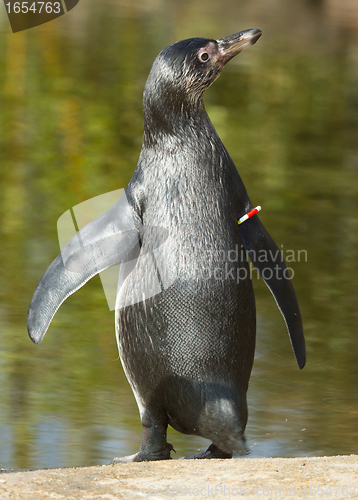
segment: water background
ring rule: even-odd
[[[301,307],[307,343],[307,365],[301,372],[295,363],[284,323],[271,295],[262,282],[255,279],[258,317],[257,352],[249,390],[249,422],[246,433],[252,457],[318,456],[357,453],[358,441],[358,291],[357,270],[358,242],[358,4],[347,0],[265,0],[187,1],[141,0],[135,4],[120,0],[81,0],[77,7],[63,17],[27,31],[12,35],[4,8],[0,6],[0,467],[17,469],[110,463],[113,457],[137,452],[142,432],[137,407],[119,361],[114,333],[114,313],[109,311],[98,276],[67,300],[56,315],[42,344],[35,346],[27,337],[26,318],[29,302],[40,277],[59,251],[56,228],[58,217],[71,207],[89,198],[127,186],[136,165],[142,140],[142,91],[152,63],[159,51],[176,40],[194,36],[217,38],[248,28],[260,27],[264,34],[257,44],[231,61],[205,97],[207,111],[236,164],[255,205],[262,205],[261,219],[283,251],[295,259],[288,263],[295,273],[294,283]],[[180,457],[206,448],[206,440],[169,431],[169,439]]]

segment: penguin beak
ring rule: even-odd
[[[249,29],[217,40],[218,47],[220,52],[217,61],[223,65],[224,65],[232,58],[248,47],[256,43],[262,34],[261,30],[257,29]]]

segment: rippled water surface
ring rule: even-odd
[[[61,214],[81,201],[126,186],[137,163],[143,130],[141,97],[147,75],[157,52],[175,40],[195,36],[217,38],[251,27],[260,27],[264,34],[257,44],[231,61],[205,97],[207,111],[235,162],[254,203],[263,207],[261,219],[287,257],[302,311],[307,343],[307,364],[302,372],[297,368],[283,321],[272,297],[262,282],[255,279],[258,317],[257,351],[249,392],[248,444],[254,457],[346,454],[357,452],[358,380],[358,283],[357,279],[358,235],[358,6],[348,0],[248,1],[201,1],[187,2],[156,0],[136,2],[82,0],[71,13],[42,26],[13,35],[0,5],[0,338],[0,463],[2,468],[32,468],[107,463],[115,456],[134,453],[140,445],[141,427],[136,404],[118,359],[114,333],[114,313],[109,311],[98,276],[65,302],[54,319],[45,340],[37,347],[28,338],[26,328],[27,308],[38,280],[59,251],[56,224]],[[170,431],[169,439],[180,457],[206,447],[208,441]]]

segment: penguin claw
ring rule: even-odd
[[[223,451],[218,448],[213,444],[211,444],[206,451],[198,454],[179,458],[182,459],[213,459],[211,458],[220,459],[225,459],[232,458],[232,453],[228,453]]]

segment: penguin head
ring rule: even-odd
[[[167,118],[174,113],[178,116],[191,115],[193,111],[203,109],[202,96],[206,89],[217,79],[226,63],[233,57],[256,42],[261,35],[261,31],[257,29],[250,29],[217,40],[201,38],[193,38],[180,41],[173,44],[164,49],[157,57],[154,62],[145,86],[143,99],[145,120],[164,125],[169,125]]]

